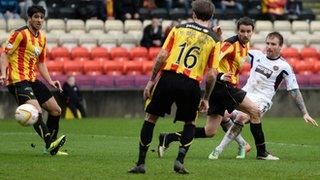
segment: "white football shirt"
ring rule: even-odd
[[[299,87],[297,83],[296,77],[290,65],[281,57],[274,59],[269,59],[262,51],[258,50],[249,50],[248,55],[250,64],[251,62],[251,68],[249,77],[246,84],[242,89],[246,91],[248,94],[252,94],[270,102],[275,94],[282,80],[285,80],[286,88],[287,90],[298,89]]]

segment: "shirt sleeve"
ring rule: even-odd
[[[291,66],[289,65],[287,65],[286,70],[288,73],[289,74],[285,74],[284,77],[286,84],[287,90],[299,89],[299,86],[297,82],[296,77],[293,71]]]
[[[220,60],[221,60],[228,54],[232,53],[234,49],[233,45],[231,43],[227,42],[223,42],[221,46]]]
[[[22,33],[21,35],[20,31],[13,31],[10,35],[6,43],[5,49],[4,51],[6,54],[11,55],[18,47],[23,38]]]

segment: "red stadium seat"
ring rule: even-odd
[[[316,61],[313,67],[313,72],[316,74],[320,74],[320,61]]]
[[[154,60],[154,59],[160,51],[162,49],[159,47],[150,47],[149,50],[149,58],[150,60]]]
[[[282,49],[281,53],[284,58],[300,58],[300,54],[297,49],[292,47],[287,47],[289,48],[282,48]]]
[[[294,69],[297,74],[301,74],[305,75],[312,74],[313,72],[313,64],[309,63],[308,63],[305,61],[297,61],[295,64]]]
[[[119,57],[124,57],[129,58],[129,53],[127,49],[123,47],[113,47],[112,49],[111,47],[110,54],[112,59]]]
[[[118,75],[122,75],[124,71],[124,66],[123,61],[107,61],[103,63],[103,69],[105,74],[110,75],[114,75],[114,76]]]
[[[46,65],[50,74],[50,75],[55,76],[55,75],[59,75],[63,74],[63,64],[55,61],[46,61]]]
[[[319,54],[316,48],[310,47],[304,47],[306,48],[302,48],[300,53],[302,58],[304,59],[309,58],[320,58]]]
[[[147,48],[143,47],[135,47],[130,50],[130,55],[131,59],[134,59],[140,57],[148,58],[148,52]]]
[[[78,46],[71,49],[71,57],[74,59],[79,57],[84,58],[88,58],[88,59],[90,58],[90,54],[88,49],[82,46]]]
[[[87,75],[99,75],[103,74],[103,67],[101,62],[99,61],[85,61],[83,67],[84,73]]]
[[[83,73],[83,62],[81,61],[76,61],[72,60],[74,61],[65,61],[63,65],[65,74],[71,75],[70,74],[74,75],[78,75]]]
[[[107,49],[103,47],[95,47],[91,49],[91,55],[92,59],[99,58],[109,58],[109,54],[108,49]]]
[[[126,74],[127,75],[138,75],[142,74],[143,70],[142,66],[142,62],[140,61],[124,61],[124,71]]]
[[[70,55],[69,51],[66,47],[60,46],[56,47],[53,47],[51,50],[51,58],[52,56],[54,60],[56,58],[59,57],[68,57],[69,59]]]
[[[152,61],[147,61],[143,62],[142,66],[143,72],[142,70],[143,74],[147,75],[151,75],[151,72],[154,65],[154,62]]]

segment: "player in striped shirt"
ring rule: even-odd
[[[58,150],[65,142],[67,136],[63,135],[57,139],[61,110],[59,106],[49,90],[43,83],[36,78],[36,66],[40,73],[47,83],[58,90],[62,91],[59,81],[53,81],[49,74],[45,63],[46,53],[46,36],[40,31],[44,22],[45,10],[42,6],[32,6],[27,9],[28,17],[28,21],[27,25],[15,30],[11,33],[6,45],[4,52],[1,55],[1,61],[0,66],[1,72],[0,81],[0,85],[6,85],[10,93],[15,97],[17,102],[19,105],[27,103],[35,106],[39,112],[39,119],[34,125],[34,129],[45,142],[45,153],[53,155],[65,155],[67,154]],[[42,108],[48,111],[49,116],[46,125],[43,121]]]
[[[217,65],[218,65],[220,49],[220,41],[216,34],[209,28],[209,23],[214,11],[214,6],[210,0],[198,0],[192,2],[193,16],[194,22],[183,24],[172,29],[167,38],[161,50],[156,58],[156,62],[154,66],[152,75],[144,91],[144,96],[146,100],[146,116],[140,133],[139,154],[139,158],[136,166],[129,170],[129,173],[145,173],[145,160],[147,151],[152,139],[153,130],[159,116],[163,117],[166,113],[170,114],[172,105],[174,102],[177,106],[175,121],[184,121],[184,125],[183,132],[180,140],[181,144],[179,148],[178,155],[174,163],[174,171],[181,174],[187,174],[188,172],[184,166],[184,158],[193,140],[195,129],[194,123],[198,112],[199,104],[202,109],[208,108],[208,100],[214,84]],[[200,81],[202,80],[206,68],[208,68],[206,91],[202,100],[201,99]],[[157,82],[156,78],[159,71],[161,71],[160,79]]]

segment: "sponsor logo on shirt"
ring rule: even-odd
[[[268,78],[270,78],[273,72],[273,71],[263,66],[259,65],[258,65],[255,70],[255,72],[259,73],[263,75]]]

